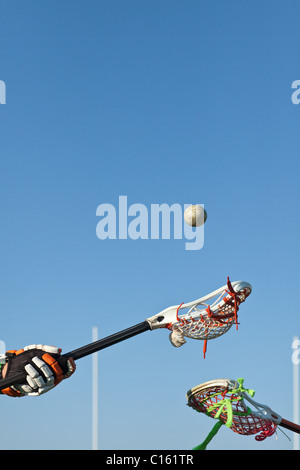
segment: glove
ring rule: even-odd
[[[7,360],[7,369],[4,378],[8,378],[23,372],[27,372],[26,382],[3,389],[1,393],[14,397],[29,396],[37,396],[49,391],[57,385],[64,379],[68,378],[75,372],[76,366],[72,358],[61,356],[61,349],[53,346],[43,345],[37,345],[33,344],[19,350],[8,351],[6,354]]]

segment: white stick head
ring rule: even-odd
[[[175,333],[175,346],[179,346],[185,342],[184,337],[189,337],[194,339],[207,340],[215,338],[222,335],[228,331],[234,323],[237,325],[237,313],[239,309],[239,305],[250,295],[252,288],[249,283],[242,281],[238,281],[230,283],[229,278],[226,285],[208,295],[194,301],[170,307],[162,311],[156,315],[147,319],[151,329],[163,328],[167,328]]]

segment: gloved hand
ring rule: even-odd
[[[34,345],[25,346],[23,349],[10,351],[6,352],[7,362],[3,369],[2,378],[7,378],[23,372],[27,373],[26,382],[3,389],[1,393],[14,397],[29,396],[37,396],[49,391],[57,385],[64,379],[68,378],[75,372],[76,366],[72,358],[68,358],[61,355],[61,349],[53,346],[43,345]]]

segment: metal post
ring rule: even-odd
[[[299,346],[300,348],[300,342],[297,336],[294,336],[292,344],[293,354],[292,352],[293,374],[293,420],[295,424],[299,424],[299,365],[300,359],[299,355],[300,351]],[[299,450],[299,433],[293,433],[293,450]]]
[[[92,450],[98,450],[98,413],[99,415],[98,405],[99,401],[98,396],[98,352],[92,353]],[[98,340],[98,327],[94,326],[92,330],[92,340],[93,342]]]

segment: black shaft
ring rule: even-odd
[[[71,357],[75,360],[77,360],[91,354],[134,336],[151,329],[149,323],[146,321],[138,324],[107,337],[91,343],[85,346],[79,348],[63,355],[67,357]],[[20,373],[6,379],[0,380],[0,391],[10,386],[20,384],[25,382],[27,374],[25,373]]]
[[[284,419],[282,419],[279,425],[287,429],[297,433],[300,434],[300,425],[293,423]]]
[[[138,324],[127,329],[121,331],[112,335],[94,342],[70,352],[64,355],[68,357],[71,357],[75,360],[77,360],[100,350],[108,347],[122,341],[139,334],[150,329],[150,324],[146,321]]]

